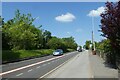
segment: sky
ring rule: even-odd
[[[3,17],[5,21],[12,19],[15,15],[15,12],[18,8],[22,14],[32,13],[31,14],[33,15],[31,16],[37,19],[34,21],[34,25],[38,27],[38,26],[42,25],[42,29],[47,30],[51,32],[53,36],[56,36],[60,38],[73,36],[74,37],[76,42],[80,45],[84,45],[86,40],[91,40],[92,38],[92,33],[91,35],[93,25],[92,22],[92,17],[94,17],[94,40],[96,41],[100,41],[104,38],[103,37],[99,35],[102,34],[97,30],[100,30],[100,19],[101,21],[100,13],[104,12],[105,6],[105,2],[3,2],[2,5],[2,17]]]
[[[120,1],[118,0],[0,0],[3,2],[104,2],[108,1],[113,2]]]

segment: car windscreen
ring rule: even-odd
[[[61,50],[55,50],[55,52],[61,52]]]

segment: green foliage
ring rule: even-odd
[[[4,62],[16,60],[26,58],[33,57],[42,56],[49,55],[53,53],[53,50],[51,49],[43,49],[41,50],[16,50],[18,51],[4,50],[2,51],[3,55],[2,53],[2,61]]]
[[[106,8],[108,9],[105,9],[105,12],[101,14],[101,25],[100,26],[102,34],[103,32],[102,36],[103,36],[110,40],[111,46],[114,50],[115,54],[118,54],[120,50],[120,1],[119,1],[115,3],[109,2],[106,3]]]
[[[73,37],[64,38],[60,39],[62,38],[52,37],[48,42],[47,44],[49,48],[54,49],[63,49],[65,53],[67,50],[68,49],[74,49],[74,51],[77,47],[77,44],[75,42]]]
[[[103,53],[100,55],[103,56],[103,57],[107,63],[114,64],[115,66],[116,62],[116,57],[114,52],[112,51],[114,51],[110,43],[110,40],[108,39],[104,39],[106,40],[102,40],[102,41],[98,43],[97,49],[96,47],[97,52]]]
[[[104,40],[103,40],[97,44],[96,49],[102,52],[103,53],[108,53],[109,52],[110,54],[111,49],[110,40],[106,39]]]
[[[77,45],[75,42],[73,37],[70,37],[61,39],[56,37],[52,37],[51,34],[51,32],[46,30],[41,29],[42,25],[39,27],[38,28],[33,25],[33,23],[35,19],[36,18],[32,18],[31,14],[21,14],[19,10],[18,9],[15,13],[15,17],[13,19],[9,20],[3,24],[2,29],[2,33],[3,37],[2,35],[3,44],[2,42],[3,46],[3,50],[23,50],[40,49],[48,49],[48,48],[52,49],[56,49],[60,48],[64,50],[65,51],[68,49],[66,48],[75,49],[76,49]],[[0,16],[0,20],[4,20],[1,18]]]
[[[103,44],[104,42],[103,46],[101,45],[104,50],[104,52],[110,53],[109,54],[110,57],[108,58],[112,60],[109,61],[112,62],[114,64],[116,64],[117,57],[120,57],[120,1],[114,3],[112,2],[108,2],[105,4],[106,6],[105,12],[101,14],[101,23],[100,27],[101,29],[100,31],[102,32],[102,36],[106,37],[106,38],[110,40],[108,42],[104,41]],[[120,65],[120,62],[119,63]]]
[[[91,41],[86,41],[84,47],[84,48],[88,50],[89,48],[90,50],[90,47]]]
[[[48,48],[47,44],[50,39],[52,38],[51,33],[52,32],[46,30],[43,32],[44,40],[43,47],[46,48]]]
[[[35,19],[35,18],[32,17],[31,14],[21,14],[19,10],[16,10],[14,18],[11,19],[6,22],[4,22],[4,19],[0,17],[0,27],[2,24],[2,47],[3,51],[2,55],[3,57],[3,61],[9,61],[24,58],[28,57],[27,58],[35,56],[47,55],[52,53],[51,50],[42,50],[45,49],[63,49],[64,52],[71,51],[73,51],[77,46],[73,37],[63,38],[63,39],[51,36],[51,32],[46,30],[41,29],[42,25],[40,27],[36,27],[33,23]]]
[[[67,52],[71,52],[76,50],[74,49],[67,49],[66,53]]]
[[[32,24],[34,20],[31,16],[31,14],[26,14],[28,15],[22,14],[21,15],[18,9],[15,14],[15,17],[14,18],[10,20],[5,23],[4,24],[2,28],[2,32],[3,36],[1,37],[3,37],[3,41],[5,41],[8,43],[6,44],[4,44],[3,49],[9,49],[16,50],[25,49],[25,50],[37,48],[41,48],[42,43],[43,44],[41,40],[42,40],[43,36],[42,38],[42,31],[38,29]],[[10,46],[9,48],[6,46]],[[4,43],[6,42],[2,42]]]
[[[62,38],[64,45],[68,48],[72,49],[76,49],[77,47],[77,43],[76,45],[75,41],[73,37],[69,37],[67,38]]]
[[[0,27],[4,24],[4,20],[0,15]]]
[[[64,49],[62,50],[66,51],[66,47],[60,38],[54,37],[52,37],[49,41],[47,45],[50,47],[48,48],[55,49]]]

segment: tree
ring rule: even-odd
[[[4,23],[4,17],[3,19],[0,15],[0,28]]]
[[[119,56],[120,58],[120,52],[119,54],[120,48],[120,1],[119,1],[115,3],[109,2],[106,3],[106,7],[105,12],[101,14],[101,19],[102,17],[101,22],[101,26],[100,24],[101,30],[102,34],[103,32],[102,36],[103,36],[110,40],[111,50],[110,50],[112,54],[109,54],[114,57],[114,62],[115,63],[111,62],[116,65],[116,57]]]
[[[13,24],[13,20],[11,19],[12,20],[8,20],[6,24],[5,22],[3,23],[2,24],[2,48],[3,50],[7,50],[11,49],[11,45],[10,47],[11,44],[10,43],[11,39],[9,31],[10,26]]]
[[[60,38],[54,37],[53,37],[48,41],[47,45],[48,45],[50,49],[64,49],[62,50],[66,51],[66,47]]]
[[[87,48],[87,50],[90,49],[90,47],[91,41],[86,41],[84,46],[86,50]]]
[[[101,26],[100,24],[101,28],[101,32],[104,33],[101,35],[109,39],[110,41],[110,43],[115,52],[115,53],[119,53],[120,49],[120,1],[116,3],[108,2],[106,4],[106,8],[105,12],[101,14],[102,19],[101,20]]]
[[[75,41],[73,37],[72,36],[67,38],[62,38],[63,41],[67,48],[74,49],[78,48],[77,47],[77,43],[75,43]]]
[[[39,41],[43,39],[41,39],[42,37],[42,31],[36,28],[33,24],[34,18],[32,18],[31,14],[21,14],[19,10],[18,9],[15,13],[15,17],[14,18],[10,20],[5,23],[4,24],[2,28],[3,32],[3,40],[7,41],[7,42],[7,44],[11,47],[9,48],[14,50],[25,49],[33,49],[41,46],[42,45],[39,45],[43,43]],[[4,46],[7,48],[7,45]],[[6,40],[10,40],[8,41]]]
[[[43,44],[44,48],[47,48],[47,44],[50,39],[52,38],[51,33],[50,31],[45,30],[43,33],[44,41],[43,39],[44,43]]]
[[[102,52],[103,53],[110,53],[111,50],[110,41],[109,39],[105,39],[101,41],[102,42],[97,43],[96,49]]]

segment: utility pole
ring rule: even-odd
[[[94,35],[94,16],[92,16],[92,45],[94,49],[95,52],[95,48]]]
[[[94,39],[93,41],[93,30],[92,33],[92,50],[94,49],[93,45],[94,47],[93,43]]]

